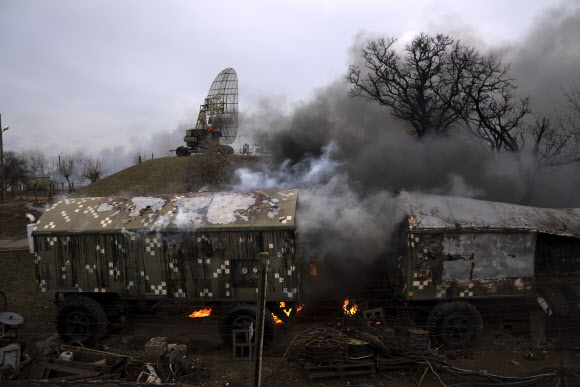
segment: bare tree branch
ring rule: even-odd
[[[88,156],[81,159],[81,176],[86,179],[93,183],[100,179],[106,171],[106,167],[104,162],[101,158]]]
[[[390,107],[392,115],[407,122],[412,128],[411,133],[421,137],[430,133],[444,133],[450,130],[459,117],[460,107],[467,105],[463,91],[463,86],[467,72],[477,53],[474,49],[455,41],[448,35],[431,36],[421,33],[405,46],[403,56],[399,55],[392,46],[397,42],[395,38],[381,39],[370,41],[362,53],[365,63],[364,70],[354,65],[350,66],[346,79],[354,85],[349,94],[373,100],[384,106]]]

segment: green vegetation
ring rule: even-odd
[[[72,196],[85,197],[136,195],[151,195],[167,193],[183,193],[191,191],[196,191],[205,186],[211,189],[217,187],[231,169],[230,167],[255,162],[257,158],[237,155],[206,155],[201,154],[188,157],[168,157],[148,160],[95,182],[76,191]],[[200,178],[191,180],[191,175],[199,173]]]

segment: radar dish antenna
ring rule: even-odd
[[[221,145],[222,149],[221,151],[229,154],[233,153],[233,149],[228,145],[233,143],[236,139],[238,127],[238,87],[237,74],[233,68],[226,68],[217,75],[210,88],[208,94],[200,108],[195,128],[186,130],[186,135],[184,139],[186,146],[181,146],[174,150],[177,156],[184,156],[202,151],[200,147],[203,142],[209,140],[218,141]]]
[[[212,132],[217,132],[221,143],[227,145],[233,143],[237,136],[238,124],[238,87],[237,74],[233,68],[226,68],[217,75],[212,84],[203,105],[200,106],[200,111],[195,129],[203,129]]]

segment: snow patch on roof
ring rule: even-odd
[[[213,196],[213,200],[207,212],[207,216],[208,222],[215,224],[221,224],[234,223],[238,216],[245,221],[249,220],[247,214],[250,207],[254,205],[256,200],[255,196],[253,194],[245,193],[218,193]]]
[[[175,201],[174,204],[178,209],[173,223],[178,227],[184,227],[202,224],[204,215],[212,200],[211,194],[206,196],[200,196],[189,198],[183,198]]]
[[[97,207],[97,212],[101,212],[112,211],[114,208],[114,206],[107,203],[103,203]]]
[[[161,209],[165,205],[166,201],[162,198],[146,197],[134,197],[130,200],[134,203],[134,211],[129,214],[131,216],[135,216],[139,215],[140,211],[148,207],[149,207],[154,211]]]

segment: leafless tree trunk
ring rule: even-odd
[[[142,149],[138,149],[133,152],[131,157],[132,163],[132,165],[136,165],[141,163],[142,161],[146,160],[146,153]]]
[[[69,189],[69,193],[73,193],[73,190],[70,178],[76,172],[79,162],[79,158],[77,154],[68,153],[61,156],[60,161],[59,170],[60,174],[64,177],[67,182]]]
[[[93,183],[100,179],[106,170],[105,164],[102,159],[95,157],[88,156],[84,157],[81,163],[81,176],[86,179]]]

